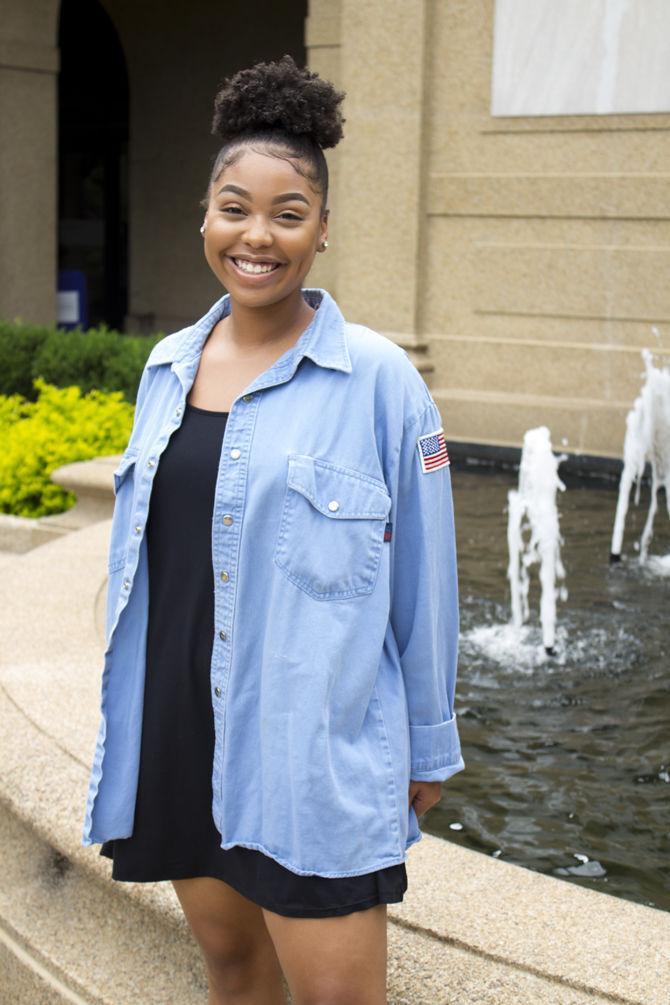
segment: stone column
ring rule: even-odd
[[[57,252],[57,75],[59,68],[59,54],[56,45],[56,30],[59,5],[57,0],[42,0],[29,4],[16,0],[6,0],[0,25],[0,196],[2,208],[0,215],[0,317],[50,325],[56,321]]]
[[[410,342],[418,327],[419,285],[419,253],[423,219],[423,133],[425,58],[427,18],[425,0],[342,0],[341,47],[341,80],[345,91],[345,138],[339,151],[338,227],[337,232],[338,292],[343,311],[350,320],[368,324],[404,343]]]
[[[305,43],[308,67],[325,79],[329,80],[339,89],[344,88],[341,76],[341,28],[342,0],[309,0],[307,17],[305,23]],[[328,225],[329,247],[325,253],[316,255],[315,261],[305,285],[326,288],[339,302],[338,265],[341,227],[340,213],[339,154],[347,140],[343,140],[336,148],[325,151],[329,174],[329,188],[328,205],[330,212]]]

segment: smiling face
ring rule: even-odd
[[[223,170],[211,186],[205,219],[204,244],[205,256],[213,272],[229,292],[232,300],[244,306],[269,306],[299,292],[327,233],[327,211],[322,212],[322,194],[286,160],[246,148],[237,160]]]

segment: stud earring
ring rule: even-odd
[[[206,227],[206,226],[204,223],[200,228],[201,235],[202,234],[204,234]]]
[[[321,250],[326,250],[328,246],[328,241],[326,240],[324,240],[321,245]]]

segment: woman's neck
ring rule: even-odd
[[[231,310],[222,325],[225,331],[226,340],[233,351],[239,350],[242,354],[269,349],[279,343],[295,341],[309,324],[315,312],[306,302],[299,289],[296,294],[277,303],[261,307],[251,307],[237,303],[231,299]]]

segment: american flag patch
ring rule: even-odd
[[[437,430],[418,437],[417,444],[423,473],[427,473],[450,464],[443,428]]]

